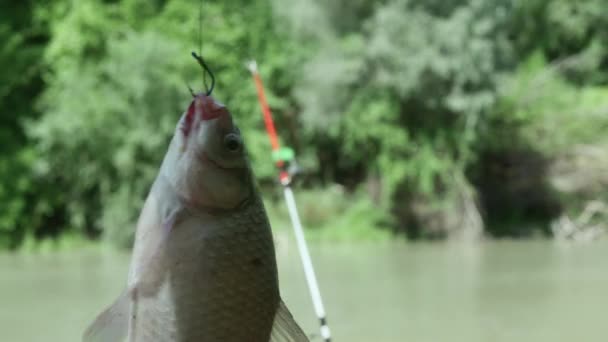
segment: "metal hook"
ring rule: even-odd
[[[211,78],[211,84],[210,88],[207,89],[206,90],[206,94],[207,96],[211,95],[215,85],[215,78],[213,73],[206,63],[202,57],[198,55],[194,52],[192,52],[192,56],[196,59],[199,64],[204,70],[207,74],[208,73]],[[205,87],[207,88],[206,83],[205,81]]]

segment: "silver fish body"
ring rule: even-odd
[[[262,202],[256,198],[239,210],[214,215],[186,213],[172,230],[170,238],[167,243],[165,266],[168,270],[164,280],[156,294],[138,302],[134,341],[236,341],[268,342],[275,314],[279,304],[279,294],[276,265],[272,237]]]
[[[144,205],[138,222],[127,287],[121,296],[92,323],[85,333],[83,342],[113,342],[126,340],[133,342],[228,342],[308,341],[280,298],[275,253],[270,225],[261,199],[254,185],[251,169],[244,153],[240,148],[240,135],[226,109],[208,96],[198,95],[178,124],[175,135]]]
[[[195,214],[187,212],[172,229],[163,261],[168,269],[166,277],[155,295],[141,300],[137,305],[135,333],[135,341],[237,341],[265,342],[269,340],[274,317],[279,305],[279,293],[274,248],[270,228],[261,200],[255,198],[238,210],[213,215],[202,213]]]

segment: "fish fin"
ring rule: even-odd
[[[134,278],[133,276],[131,287],[138,290],[138,294],[144,297],[151,297],[158,291],[164,279],[167,268],[165,254],[170,234],[176,219],[172,216],[165,221],[162,225],[161,230],[156,242],[145,252],[143,261]]]
[[[140,216],[138,223],[137,230],[141,237],[141,241],[137,241],[134,250],[134,254],[139,260],[133,263],[132,274],[129,283],[129,288],[137,288],[137,294],[143,297],[148,297],[152,296],[157,292],[166,276],[167,266],[166,254],[172,230],[186,214],[184,208],[180,206],[166,212],[160,208],[157,198],[152,193],[148,198]]]
[[[308,338],[296,322],[286,306],[281,299],[276,313],[271,333],[270,342],[309,342]]]
[[[129,298],[126,289],[110,306],[97,316],[97,318],[89,325],[84,334],[82,340],[84,342],[114,342],[123,341],[127,335],[129,307]]]

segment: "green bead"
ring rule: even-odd
[[[295,158],[295,154],[294,150],[288,147],[282,147],[282,148],[272,152],[272,158],[274,162],[283,161],[291,161]]]

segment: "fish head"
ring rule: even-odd
[[[194,121],[193,144],[198,153],[205,163],[211,163],[221,169],[227,169],[247,167],[247,161],[244,148],[244,144],[238,127],[234,124],[232,116],[225,106],[211,97],[204,95],[198,95],[192,102],[186,115],[191,117],[190,121],[194,113]]]
[[[180,155],[176,162],[177,166],[173,175],[176,179],[177,189],[191,204],[209,208],[231,209],[236,207],[248,199],[252,192],[251,174],[243,140],[240,131],[234,123],[231,115],[226,106],[207,95],[199,94],[193,100],[181,119],[176,133],[181,135],[181,147]]]

